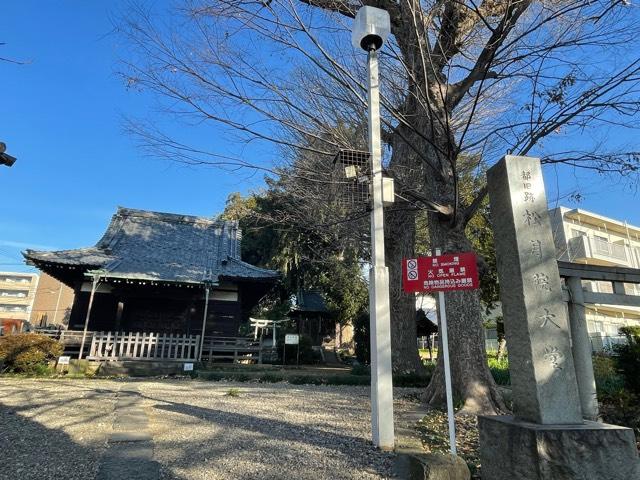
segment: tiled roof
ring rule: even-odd
[[[137,279],[185,283],[217,282],[221,279],[274,280],[280,276],[277,272],[256,267],[241,261],[240,256],[241,232],[236,221],[217,221],[208,218],[130,209],[119,207],[104,235],[94,247],[49,252],[28,250],[23,253],[28,262],[46,270],[46,265],[75,266],[91,271],[98,270],[102,276],[113,278]]]
[[[328,309],[321,293],[316,290],[302,290],[297,295],[297,304],[294,309],[296,311],[303,312],[307,312],[328,313]]]

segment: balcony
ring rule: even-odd
[[[631,258],[631,253],[627,247],[620,244],[616,244],[602,240],[585,236],[580,236],[569,239],[568,245],[570,260],[574,262],[580,262],[609,265],[615,265],[629,267],[635,267]]]

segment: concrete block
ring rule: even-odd
[[[511,416],[479,416],[480,452],[483,480],[623,480],[640,479],[640,463],[633,431],[628,428],[588,421],[578,425],[542,425],[520,421]]]
[[[404,450],[405,451],[397,451],[397,458],[394,466],[395,474],[398,478],[409,480],[469,480],[471,476],[469,469],[465,461],[460,457],[449,455],[433,454],[429,454],[421,452]]]

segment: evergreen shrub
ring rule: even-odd
[[[43,374],[49,372],[48,362],[55,360],[63,353],[63,345],[47,336],[33,333],[26,333],[0,337],[0,361],[3,365],[3,371],[16,373],[37,374]]]
[[[622,327],[619,331],[627,337],[627,344],[618,344],[613,346],[614,356],[618,370],[624,379],[624,383],[627,389],[636,394],[640,394],[640,375],[637,374],[640,372],[640,327]]]

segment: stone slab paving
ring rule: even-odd
[[[113,430],[108,439],[108,447],[101,459],[96,480],[120,480],[126,478],[130,478],[138,480],[157,480],[160,475],[160,466],[153,458],[153,438],[148,428],[149,424],[147,413],[141,405],[141,397],[135,385],[126,384],[119,393],[115,408],[115,418],[113,424]]]
[[[393,478],[392,469],[394,454],[377,451],[370,443],[369,387],[268,385],[248,383],[206,382],[171,380],[129,381],[0,379],[0,410],[2,430],[0,445],[4,460],[0,474],[0,480],[20,478],[99,479],[124,478],[193,480],[296,479],[366,480]],[[395,406],[397,415],[415,408],[416,389],[395,389]],[[100,466],[108,464],[115,466],[109,473]],[[11,429],[10,436],[5,435],[5,424]]]

